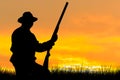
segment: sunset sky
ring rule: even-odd
[[[11,42],[11,35],[13,31],[21,25],[17,21],[18,18],[22,16],[23,12],[28,11],[30,11],[34,14],[32,15],[38,18],[38,21],[34,23],[33,27],[30,30],[34,33],[38,40],[41,43],[50,39],[56,25],[59,17],[66,2],[67,1],[69,2],[69,4],[66,11],[60,26],[58,34],[58,39],[51,51],[50,62],[50,66],[57,66],[62,65],[66,66],[71,65],[93,65],[93,66],[97,65],[116,66],[120,66],[120,0],[2,0],[3,1],[0,1],[0,50],[0,66],[8,68],[13,68],[13,67],[9,60],[11,55],[12,54],[10,50]],[[45,56],[46,52],[41,52],[43,53],[36,53],[37,61],[38,63],[42,64]]]

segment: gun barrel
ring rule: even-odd
[[[52,36],[53,38],[55,34],[56,35],[59,29],[59,26],[62,20],[64,14],[68,5],[68,3],[67,1],[64,7],[60,17],[58,21],[54,31]]]

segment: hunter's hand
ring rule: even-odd
[[[48,50],[52,49],[52,48],[55,44],[56,39],[57,41],[58,36],[56,35],[54,35],[50,40],[46,42],[46,48],[47,46],[46,50]]]
[[[58,38],[57,34],[55,35],[51,38],[51,42],[56,42]]]

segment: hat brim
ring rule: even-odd
[[[38,20],[36,17],[24,18],[26,17],[20,17],[18,20],[19,23],[30,22],[34,22]]]

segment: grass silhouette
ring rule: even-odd
[[[13,72],[9,70],[0,68],[0,80],[15,80],[15,72]]]
[[[86,72],[77,71],[79,72],[75,71],[76,72],[72,71],[66,71],[60,70],[62,71],[58,70],[54,70],[56,71],[52,71],[52,75],[50,76],[52,76],[52,80],[120,80],[120,71],[114,72],[107,72],[109,71],[105,72],[93,72],[85,71]]]
[[[51,70],[51,79],[49,80],[120,80],[120,71],[112,72],[107,71],[105,72],[93,72],[87,71],[83,72],[79,71],[73,71],[69,70],[69,71],[57,69],[53,69],[55,70]],[[4,70],[0,69],[0,80],[15,80],[15,73],[8,70]],[[40,80],[42,80],[41,78]]]

